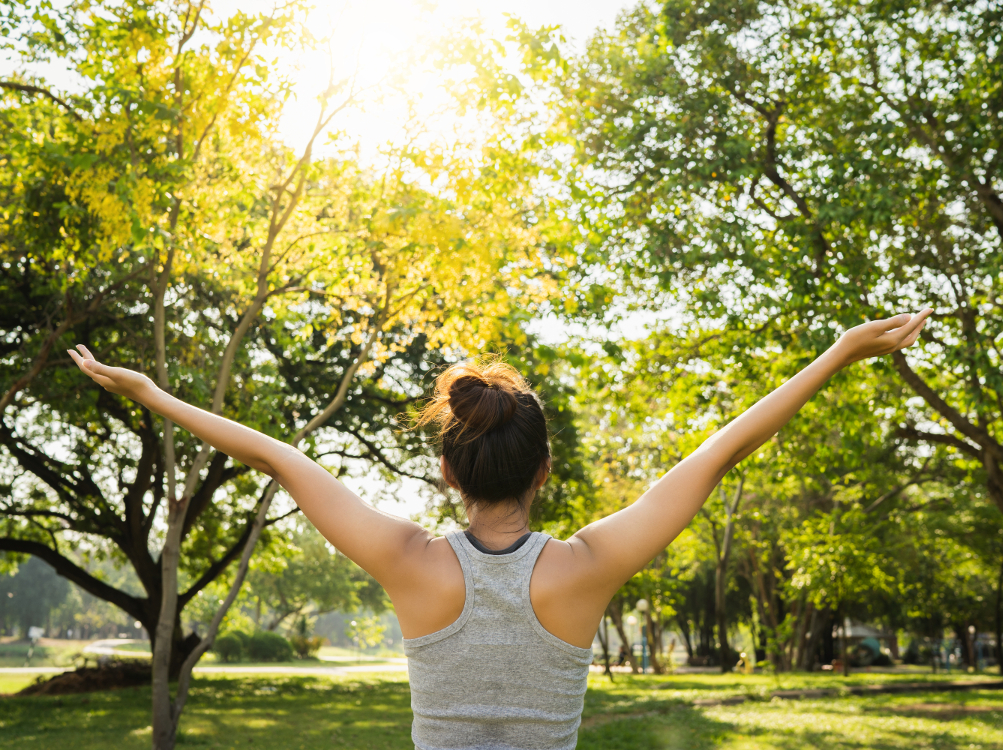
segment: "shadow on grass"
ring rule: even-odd
[[[925,703],[908,703],[900,697],[881,700],[852,698],[818,702],[789,702],[749,703],[734,707],[719,707],[706,711],[713,719],[733,725],[723,748],[768,748],[772,750],[909,750],[916,748],[935,750],[1003,750],[1003,703],[968,694],[967,698],[936,701],[937,695],[927,694]]]
[[[604,717],[605,721],[593,727],[585,728],[579,733],[578,750],[710,750],[719,746],[720,740],[733,728],[731,724],[713,719],[696,709],[677,706],[665,712]]]
[[[781,733],[763,728],[742,731],[736,741],[740,739],[742,748],[753,748],[762,747],[771,750],[915,750],[921,748],[925,750],[1001,750],[1000,742],[982,741],[969,736],[959,736],[944,732],[920,732],[910,729],[895,731],[883,730],[876,736],[872,735],[865,738],[849,737],[838,731],[805,730]],[[668,745],[660,747],[673,747]]]
[[[255,678],[196,678],[181,725],[178,746],[228,748],[281,748],[285,750],[316,750],[336,747],[371,750],[414,750],[410,738],[410,695],[406,681],[373,679],[358,680],[271,676]],[[12,698],[0,701],[0,747],[22,750],[50,750],[57,747],[90,750],[150,748],[150,690],[146,687],[63,697]]]

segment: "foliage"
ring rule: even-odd
[[[64,603],[70,593],[70,583],[56,575],[53,569],[35,557],[18,567],[14,575],[0,575],[0,626],[7,635],[16,631],[20,638],[26,638],[30,627],[48,627],[52,611]]]
[[[299,658],[304,659],[315,656],[324,643],[324,639],[320,637],[310,635],[310,626],[309,622],[305,616],[300,616],[297,620],[295,625],[293,634],[289,639],[294,650]]]
[[[250,635],[246,647],[247,655],[252,661],[263,662],[283,662],[291,660],[293,651],[292,647],[288,640],[279,634],[267,631],[258,631]]]
[[[686,320],[745,333],[741,346],[749,351],[793,339],[807,353],[829,346],[837,332],[866,318],[931,305],[936,311],[917,352],[892,357],[875,369],[893,369],[919,400],[896,404],[895,425],[902,437],[934,447],[947,445],[958,462],[969,467],[1001,510],[999,408],[1003,391],[998,350],[1003,218],[999,165],[1001,151],[999,9],[990,4],[901,6],[854,0],[730,5],[673,0],[657,6],[642,4],[620,18],[615,31],[596,33],[583,56],[560,58],[546,29],[519,37],[529,60],[524,70],[537,81],[553,112],[544,153],[573,155],[564,176],[586,234],[567,241],[589,244],[576,273],[614,279],[630,302],[659,309],[668,301]]]
[[[273,15],[232,14],[225,19],[182,7],[136,3],[8,4],[9,44],[27,65],[46,58],[65,68],[74,84],[66,89],[22,70],[3,85],[2,223],[0,229],[1,328],[9,336],[0,367],[4,418],[0,433],[3,493],[0,548],[40,556],[91,594],[109,600],[156,634],[165,569],[159,550],[176,467],[193,478],[182,520],[179,607],[182,611],[238,559],[267,490],[265,480],[221,454],[210,454],[200,472],[200,443],[181,433],[171,440],[178,464],[169,466],[163,423],[138,407],[83,382],[59,348],[82,342],[109,362],[150,372],[164,359],[163,385],[180,397],[288,441],[314,418],[327,413],[303,447],[338,474],[375,472],[390,481],[407,476],[433,484],[428,451],[419,437],[399,431],[395,416],[423,394],[432,368],[505,337],[517,340],[524,321],[508,315],[514,307],[531,312],[552,287],[535,251],[537,232],[522,212],[527,192],[511,175],[490,176],[477,149],[393,150],[379,171],[358,163],[351,151],[317,160],[310,146],[296,154],[277,139],[276,126],[289,90],[264,50],[298,44],[299,5],[284,6]],[[74,549],[133,568],[142,590],[126,592],[93,576],[69,554]],[[332,115],[355,101],[350,77],[321,96],[318,138]],[[264,533],[265,544],[281,542],[276,523],[291,504],[282,498]],[[194,641],[179,625],[174,631],[174,669]],[[321,592],[296,591],[300,605]]]
[[[382,643],[387,626],[377,615],[358,615],[350,622],[346,632],[347,637],[360,648],[374,648]]]
[[[388,607],[389,603],[383,590],[371,577],[331,547],[311,525],[301,522],[285,544],[268,555],[259,555],[249,578],[245,595],[248,607],[253,611],[257,626],[273,632],[292,618],[299,623],[305,613],[315,615],[333,611],[349,612],[362,607],[378,613]]]
[[[225,633],[217,637],[213,646],[213,650],[222,662],[237,662],[242,659],[244,651],[244,645],[243,640],[236,633]]]

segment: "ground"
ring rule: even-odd
[[[783,701],[765,698],[773,690],[848,684],[838,676],[687,675],[672,677],[618,675],[615,684],[598,675],[591,678],[578,748],[585,750],[858,750],[869,747],[878,750],[1003,750],[1003,691],[976,690]],[[195,680],[178,747],[289,749],[413,750],[409,740],[410,715],[408,686],[404,675],[362,673],[348,677],[279,676],[239,677],[200,676]],[[0,698],[0,747],[27,750],[89,750],[149,748],[149,688],[51,698]],[[849,678],[855,685],[917,678],[906,675],[859,675]],[[25,677],[3,676],[0,691],[8,692],[27,682]],[[711,705],[719,700],[745,695],[751,699],[738,705]]]

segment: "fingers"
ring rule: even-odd
[[[80,353],[69,350],[70,355],[78,365],[86,372],[91,375],[99,374],[107,377],[114,368],[108,366],[101,363],[96,360],[91,352],[83,345],[75,345]]]
[[[78,367],[86,372],[83,366],[84,361],[82,356],[77,352],[71,349],[68,349],[67,352],[71,358],[78,366]]]
[[[925,320],[920,323],[920,324],[905,340],[900,346],[899,348],[906,348],[912,346],[917,341],[922,330],[925,325]]]
[[[902,313],[891,318],[874,320],[871,324],[873,327],[878,328],[884,332],[887,332],[898,329],[908,323],[913,317],[910,313]]]
[[[81,353],[84,359],[95,361],[97,361],[93,355],[87,348],[87,347],[81,344],[76,345],[76,347]]]
[[[926,308],[918,314],[913,317],[907,324],[902,325],[900,330],[896,331],[904,340],[909,339],[912,335],[917,337],[926,320],[929,316],[933,312],[931,308]]]
[[[83,372],[89,376],[92,380],[106,389],[111,390],[114,383],[112,379],[96,371],[98,368],[109,369],[92,358],[88,359],[76,351],[72,350],[67,350],[68,354]],[[85,347],[77,347],[83,349],[89,355]]]

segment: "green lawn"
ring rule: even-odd
[[[45,639],[45,645],[40,644],[35,646],[29,666],[71,666],[80,655],[87,641],[62,641]],[[23,667],[31,646],[26,640],[12,641],[0,642],[0,667]]]
[[[702,750],[713,748],[732,750],[839,750],[928,748],[934,750],[1003,750],[1003,691],[974,690],[954,693],[929,692],[890,696],[848,697],[806,701],[762,700],[761,696],[775,689],[842,685],[842,678],[827,676],[788,676],[777,679],[759,676],[686,675],[675,678],[618,676],[615,684],[596,676],[590,682],[579,745],[583,750]],[[409,696],[405,676],[374,673],[345,678],[301,677],[197,677],[182,727],[181,746],[306,750],[320,748],[411,750]],[[0,748],[97,750],[112,747],[124,749],[149,747],[149,690],[145,688],[63,697],[0,700]],[[741,704],[693,706],[694,701],[719,699],[746,694],[756,699]],[[902,681],[899,675],[857,675],[852,682]]]

